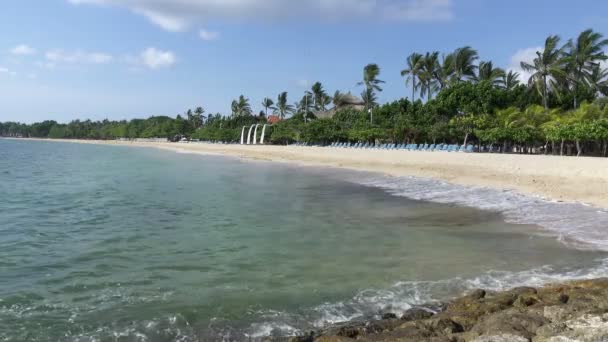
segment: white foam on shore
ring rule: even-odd
[[[406,197],[410,199],[465,206],[498,212],[502,214],[508,223],[537,225],[558,238],[562,242],[573,248],[608,251],[608,211],[604,210],[582,203],[569,203],[550,201],[542,198],[518,193],[514,191],[451,184],[443,181],[413,177],[394,177],[374,175],[363,175],[359,174],[357,178],[352,177],[351,181],[362,185],[380,188],[393,195]]]
[[[468,278],[456,278],[434,281],[405,281],[396,283],[390,288],[381,290],[369,289],[362,291],[348,301],[323,304],[298,315],[286,313],[275,313],[265,321],[253,324],[249,329],[254,333],[249,336],[270,336],[270,332],[305,332],[359,319],[378,319],[384,313],[393,313],[399,316],[412,307],[436,304],[467,293],[475,289],[484,289],[492,291],[501,291],[520,286],[527,286],[538,287],[552,283],[559,283],[572,280],[594,279],[604,277],[608,274],[608,258],[590,267],[572,269],[559,272],[554,270],[552,266],[545,266],[521,272],[491,271],[476,277]],[[292,328],[295,322],[299,329]],[[293,329],[279,329],[286,326]]]

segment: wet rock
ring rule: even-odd
[[[523,337],[515,335],[507,334],[503,334],[499,335],[489,335],[481,336],[476,338],[471,342],[529,342],[529,340]]]
[[[512,310],[508,310],[485,317],[476,325],[470,330],[474,333],[480,336],[487,335],[497,335],[506,334],[518,336],[528,339],[532,338],[540,327],[550,322],[545,317],[529,312],[523,313],[513,309]]]
[[[487,294],[485,290],[481,289],[476,289],[478,290],[475,290],[467,296],[470,298],[475,300],[485,298],[486,294]]]
[[[429,326],[430,330],[437,334],[442,335],[448,335],[450,334],[464,332],[463,327],[459,324],[450,319],[444,318],[440,318],[438,319],[430,319]]]
[[[435,314],[424,308],[414,308],[406,311],[400,319],[391,314],[383,314],[383,320],[353,323],[334,327],[319,333],[315,341],[337,342],[350,341],[368,341],[399,342],[403,341],[466,342],[517,342],[608,341],[608,279],[596,279],[571,282],[551,285],[541,288],[520,287],[508,291],[496,292],[477,290],[443,305]],[[308,342],[311,340],[292,340],[292,342]]]
[[[396,314],[392,313],[386,313],[382,315],[382,319],[385,320],[396,319],[398,318]]]
[[[405,311],[401,318],[402,321],[407,321],[422,320],[430,318],[434,315],[433,313],[427,310],[420,308],[413,308],[406,311]]]

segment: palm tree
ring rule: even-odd
[[[505,90],[509,91],[513,89],[518,86],[520,82],[519,80],[520,74],[517,72],[510,70],[507,74],[503,75],[503,79],[502,84]]]
[[[232,108],[233,116],[248,116],[252,115],[252,111],[251,107],[249,103],[249,99],[244,97],[244,95],[240,95],[238,99],[239,100],[234,100],[232,103]]]
[[[293,112],[293,106],[288,104],[287,96],[288,94],[287,92],[283,92],[278,95],[275,110],[278,114],[281,119],[284,119],[286,115]]]
[[[363,100],[365,104],[366,109],[371,109],[377,106],[377,99],[375,93],[372,88],[366,88],[362,93],[361,95]]]
[[[480,61],[478,68],[478,74],[475,78],[476,82],[481,82],[486,81],[490,83],[495,86],[500,86],[504,81],[505,75],[506,75],[504,70],[500,68],[494,68],[492,61]]]
[[[342,93],[338,90],[336,90],[331,100],[335,108],[336,108],[342,105],[344,101],[344,94]]]
[[[603,51],[604,47],[608,46],[608,39],[603,39],[603,35],[590,29],[584,31],[580,34],[575,42],[571,41],[567,42],[567,51],[565,55],[565,61],[569,67],[570,75],[569,80],[573,83],[574,105],[575,110],[578,104],[577,99],[579,85],[588,85],[591,72],[593,72],[593,68],[601,62],[608,58]]]
[[[312,86],[311,90],[312,92],[312,96],[314,103],[315,110],[320,111],[324,111],[326,110],[326,106],[331,102],[331,100],[325,91],[321,83],[317,82]]]
[[[403,77],[407,76],[406,79],[406,85],[411,82],[412,92],[412,102],[416,101],[415,100],[415,93],[419,86],[417,83],[417,79],[419,79],[422,67],[423,60],[424,58],[422,54],[418,53],[412,53],[407,59],[407,69],[401,70],[401,76]]]
[[[475,77],[477,67],[474,63],[479,57],[477,51],[468,46],[456,49],[450,57],[451,64],[450,68],[452,72],[452,81],[456,83],[461,82],[463,79],[468,78],[474,79]]]
[[[594,93],[595,94],[601,94],[608,97],[608,69],[602,69],[600,65],[596,65],[592,70],[589,76],[589,86]]]
[[[447,87],[453,75],[454,71],[453,66],[454,59],[454,55],[455,54],[451,53],[442,57],[442,62],[438,64],[434,72],[434,77],[439,86],[439,90],[443,90],[446,86]]]
[[[369,64],[364,68],[363,81],[358,83],[360,85],[364,85],[366,91],[365,93],[368,99],[375,99],[375,92],[377,91],[381,93],[382,89],[379,85],[385,83],[384,81],[378,79],[380,72],[380,67],[376,64]]]
[[[439,82],[436,77],[439,68],[441,67],[439,63],[439,52],[427,52],[423,58],[420,65],[420,71],[419,76],[421,92],[422,97],[426,92],[427,100],[432,100],[432,94],[438,90],[439,90]]]
[[[554,36],[550,36],[546,39],[543,51],[537,51],[536,53],[537,57],[534,59],[532,64],[525,62],[521,62],[521,66],[524,71],[533,73],[528,82],[530,87],[535,86],[542,98],[545,110],[548,110],[548,90],[549,86],[548,82],[551,81],[551,85],[555,85],[555,79],[560,78],[564,78],[565,74],[564,67],[564,60],[563,55],[564,47],[558,48],[560,37],[555,35]]]
[[[268,109],[274,109],[273,104],[274,106],[274,102],[272,99],[268,98],[264,98],[263,102],[262,100],[262,105],[265,109],[265,114],[267,118],[268,115]]]
[[[195,129],[200,128],[203,124],[205,117],[204,115],[205,111],[203,107],[200,106],[195,109],[193,119],[193,126]]]
[[[312,93],[308,91],[307,90],[301,99],[301,100],[294,105],[297,113],[301,113],[305,115],[305,116],[310,113],[311,113],[311,108],[315,105],[313,104],[314,100],[314,97]]]

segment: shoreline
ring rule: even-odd
[[[264,145],[222,145],[199,143],[176,143],[54,139],[28,139],[19,140],[29,140],[122,146],[147,147],[179,152],[235,157],[240,159],[287,163],[306,166],[327,167],[373,172],[391,176],[410,176],[438,180],[460,185],[492,188],[502,190],[514,190],[520,193],[555,201],[582,203],[605,209],[608,207],[608,158],[546,156],[540,155],[457,153],[391,150],[367,150],[324,147],[307,147]]]
[[[288,338],[289,342],[318,342],[376,341],[395,342],[399,341],[516,342],[532,341],[539,342],[572,341],[605,341],[608,337],[608,278],[572,281],[538,287],[519,287],[504,291],[495,292],[478,289],[448,302],[415,307],[398,316],[392,313],[383,313],[381,319],[340,324],[318,331],[313,331],[307,336]],[[276,341],[270,338],[263,341]]]

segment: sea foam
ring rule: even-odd
[[[350,177],[350,181],[366,186],[381,188],[393,195],[406,197],[410,199],[472,207],[501,213],[507,223],[536,225],[543,228],[545,232],[554,236],[572,248],[608,251],[608,211],[582,203],[572,203],[552,201],[541,197],[526,195],[510,190],[502,190],[484,187],[467,186],[451,184],[443,181],[413,177],[394,177],[375,175],[360,175],[356,177]]]

